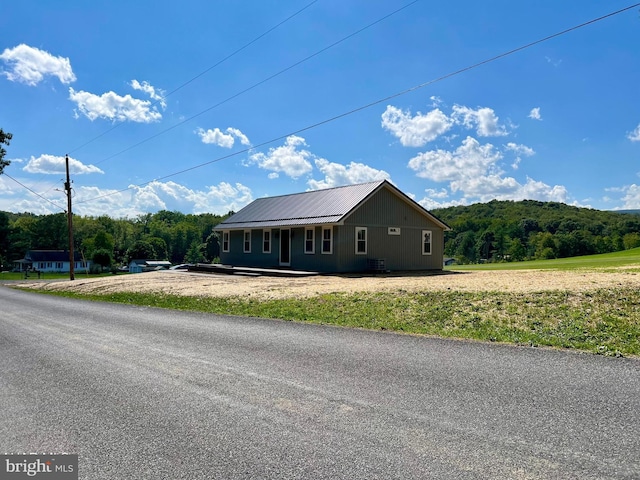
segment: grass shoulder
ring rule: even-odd
[[[640,293],[635,288],[623,287],[619,289],[598,289],[586,292],[551,291],[535,292],[480,292],[438,291],[409,292],[401,290],[392,293],[331,293],[303,299],[281,299],[259,300],[240,297],[190,297],[153,293],[120,293],[87,295],[67,292],[42,292],[61,296],[144,306],[230,315],[267,318],[407,333],[510,343],[524,345],[575,349],[609,356],[640,356]]]

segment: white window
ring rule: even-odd
[[[243,249],[244,253],[251,253],[251,231],[249,230],[245,230],[244,232],[244,236]]]
[[[432,253],[432,231],[428,230],[423,230],[422,233],[422,255],[431,255]]]
[[[62,263],[63,262],[57,262],[56,265],[56,269],[61,269],[63,268]]]
[[[223,231],[222,236],[222,251],[225,252],[229,252],[230,243],[229,241],[229,237],[230,235],[228,231]]]
[[[322,232],[322,254],[332,254],[333,234],[332,235],[333,229],[332,227],[323,227]]]
[[[355,254],[367,254],[367,227],[356,227],[355,230],[356,235],[355,236]]]
[[[271,230],[264,230],[263,233],[263,253],[271,253]]]
[[[305,254],[311,254],[315,253],[315,228],[311,227],[305,229]]]

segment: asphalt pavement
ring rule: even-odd
[[[73,300],[0,287],[0,453],[78,453],[80,479],[640,479],[640,360],[611,358],[565,351],[450,340],[268,320],[182,312]]]

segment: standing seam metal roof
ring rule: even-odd
[[[382,185],[386,183],[391,186],[387,180],[379,181],[287,195],[261,198],[254,201],[215,227],[215,230],[254,228],[263,228],[289,226],[328,224],[339,223],[342,219]],[[442,222],[434,217],[437,222]]]

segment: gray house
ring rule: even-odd
[[[358,272],[370,270],[441,270],[443,266],[444,233],[449,227],[387,181],[374,182],[295,194],[257,199],[213,229],[221,234],[221,263],[228,265],[265,268],[287,268],[328,273]]]

